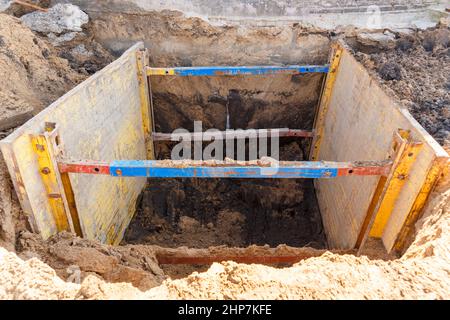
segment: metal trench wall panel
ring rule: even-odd
[[[399,129],[410,130],[412,138],[424,144],[413,165],[382,233],[382,240],[388,252],[392,249],[417,197],[424,184],[430,170],[437,161],[448,156],[441,146],[414,120],[407,110],[400,108],[393,98],[389,97],[367,71],[348,51],[344,49],[341,59],[324,124],[324,132],[318,155],[318,160],[331,161],[365,161],[386,159],[395,132]],[[331,180],[316,180],[315,184],[319,203],[328,240],[331,247],[339,249],[351,249],[355,246],[378,182],[378,177],[341,177]]]
[[[57,124],[65,155],[73,159],[90,159],[113,160],[146,159],[146,152],[137,69],[136,52],[144,47],[142,43],[138,43],[127,51],[117,60],[67,93],[0,143],[3,154],[24,212],[29,218],[34,231],[39,232],[45,240],[57,232],[56,225],[49,207],[48,197],[39,174],[37,158],[31,143],[31,136],[43,132],[45,122],[53,122]],[[92,176],[80,174],[70,174],[82,231],[85,238],[99,240],[104,243],[115,244],[119,243],[135,211],[136,200],[145,185],[146,178],[117,178],[106,176]]]

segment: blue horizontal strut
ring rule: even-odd
[[[321,165],[316,162],[305,162],[300,166],[281,166],[276,168],[272,167],[246,166],[211,167],[201,166],[171,167],[163,167],[156,161],[152,160],[144,161],[133,160],[131,161],[114,161],[110,163],[110,175],[117,177],[141,177],[164,178],[334,178],[338,176],[338,168]]]
[[[148,75],[157,75],[192,76],[217,76],[256,75],[285,74],[321,73],[328,73],[329,69],[329,65],[292,65],[288,66],[219,66],[197,67],[186,67],[164,68],[148,68]]]
[[[378,161],[334,162],[324,161],[282,161],[278,162],[273,159],[269,158],[252,161],[229,161],[159,160],[119,160],[108,162],[85,160],[58,162],[58,168],[61,173],[74,173],[83,174],[106,175],[117,177],[140,177],[173,178],[180,177],[190,178],[194,177],[201,178],[331,178],[349,176],[387,176],[392,170],[392,160]]]

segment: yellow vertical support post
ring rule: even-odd
[[[154,148],[153,142],[152,135],[154,124],[152,102],[149,86],[149,82],[146,69],[148,61],[148,53],[147,49],[137,51],[137,57],[138,79],[140,91],[141,106],[143,125],[146,146],[147,148],[147,159],[151,160],[155,159]]]
[[[317,161],[319,153],[320,147],[321,142],[323,138],[325,117],[327,113],[329,106],[333,89],[336,79],[341,59],[343,53],[343,49],[341,45],[337,43],[333,45],[329,72],[328,72],[325,83],[320,101],[319,106],[316,112],[314,124],[314,136],[311,147],[310,156],[311,161]]]
[[[423,143],[418,143],[407,141],[404,146],[403,151],[399,153],[397,159],[393,162],[396,164],[395,167],[388,178],[388,183],[383,193],[382,200],[379,205],[370,233],[370,236],[376,238],[381,238],[386,225],[391,214],[396,201],[402,189],[408,178],[409,172],[417,157],[419,152],[423,147]],[[409,134],[405,132],[401,133],[403,139],[408,139]]]
[[[39,168],[39,172],[47,193],[48,199],[52,213],[58,232],[65,231],[72,231],[69,220],[66,214],[66,210],[60,185],[58,182],[57,173],[57,169],[54,165],[49,152],[49,146],[46,138],[44,134],[32,136],[32,142],[33,148],[37,156]]]
[[[401,255],[406,247],[408,240],[414,231],[415,224],[418,220],[427,201],[429,196],[444,170],[448,165],[449,160],[446,156],[445,158],[436,158],[428,172],[427,176],[423,185],[411,209],[395,242],[393,250]]]
[[[83,236],[76,206],[75,199],[70,180],[68,174],[60,174],[57,161],[58,156],[61,155],[60,142],[57,131],[56,124],[52,123],[45,123],[45,129],[43,134],[35,135],[31,137],[33,148],[37,156],[41,178],[47,192],[49,202],[58,232],[65,231],[75,232],[79,237]]]
[[[394,207],[395,203],[399,196],[403,186],[407,181],[410,170],[415,162],[420,151],[423,147],[423,143],[419,142],[414,142],[410,140],[410,131],[400,130],[394,134],[394,140],[391,147],[390,153],[390,157],[394,159],[393,165],[391,171],[388,177],[381,177],[376,189],[372,200],[369,206],[368,211],[355,247],[361,252],[368,237],[380,238],[382,235]]]

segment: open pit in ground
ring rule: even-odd
[[[278,179],[195,179],[149,179],[139,209],[126,234],[125,241],[129,243],[146,243],[175,247],[183,245],[194,247],[205,247],[223,245],[242,247],[254,244],[275,246],[282,244],[298,247],[309,246],[326,249],[326,242],[312,181],[303,179],[286,180]],[[194,121],[201,121],[204,132],[212,128],[224,131],[228,125],[228,129],[242,129],[285,128],[313,130],[314,112],[319,100],[320,90],[325,77],[321,74],[292,76],[286,75],[264,77],[260,76],[182,78],[162,78],[153,80],[152,86],[156,132],[170,133],[179,128],[194,132]],[[293,138],[280,138],[280,161],[307,161],[311,139]],[[170,159],[173,148],[176,143],[156,142],[155,151],[157,160]],[[226,60],[216,60],[217,65],[226,65]],[[245,60],[241,62],[245,65],[250,63]],[[247,147],[247,161],[249,155]]]
[[[312,245],[317,248],[327,248],[312,188],[308,181],[281,181],[265,183],[260,181],[174,181],[149,181],[139,209],[125,238],[125,242],[149,244],[134,246],[126,245],[117,249],[69,236],[56,237],[44,242],[34,235],[25,233],[18,237],[17,248],[24,258],[36,256],[51,265],[64,280],[69,276],[67,266],[74,264],[81,266],[83,278],[93,274],[111,282],[126,281],[143,290],[159,285],[165,277],[154,258],[156,249],[150,245],[155,244],[166,247],[188,246],[202,248],[219,245],[238,246],[267,243],[271,245],[288,244],[297,247]],[[319,94],[299,98],[300,93],[292,89],[303,80],[288,78],[274,84],[225,81],[210,86],[211,80],[168,86],[163,82],[153,84],[155,100],[155,117],[157,131],[169,132],[172,127],[190,128],[192,117],[201,120],[209,126],[221,129],[225,124],[225,104],[232,105],[237,100],[248,112],[244,118],[231,118],[242,128],[281,126],[312,125],[313,117],[293,117],[289,111],[315,108]],[[150,293],[148,297],[176,296],[176,288],[184,288],[185,281],[198,283],[199,287],[219,281],[223,288],[207,297],[241,297],[243,289],[232,288],[225,294],[227,282],[222,282],[220,275],[242,273],[252,284],[259,285],[258,272],[268,272],[282,284],[282,278],[294,276],[289,271],[303,273],[319,265],[324,270],[343,270],[361,265],[361,270],[347,279],[356,283],[368,275],[364,268],[371,266],[382,271],[384,282],[401,288],[397,294],[405,296],[424,296],[420,290],[404,287],[387,276],[393,270],[406,269],[405,282],[410,275],[418,283],[430,281],[425,274],[422,279],[412,276],[414,268],[397,259],[393,265],[345,256],[326,255],[319,260],[308,260],[284,272],[271,269],[225,263],[223,268],[216,266],[206,274],[178,282],[166,282],[164,286]],[[255,32],[269,43],[279,41],[278,53],[284,45],[292,49],[292,41],[288,43],[273,35],[286,34],[297,37],[302,49],[311,42],[299,40],[303,37],[315,39],[311,43],[316,58],[308,57],[300,61],[292,50],[282,63],[322,63],[328,56],[329,39],[326,33],[309,34],[307,30],[295,31],[297,27]],[[439,43],[432,52],[427,52],[421,45],[423,40],[419,36],[413,40],[413,47],[406,51],[387,49],[383,52],[361,50],[360,56],[370,69],[370,61],[374,61],[373,70],[381,70],[384,56],[414,57],[418,51],[417,64],[436,60],[434,70],[445,76],[445,71],[439,63],[448,63],[447,47]],[[199,54],[176,54],[173,50],[152,54],[152,66],[181,65],[222,64],[225,47],[217,47],[215,55],[204,57]],[[95,288],[107,286],[89,278],[82,289],[55,283],[56,295],[71,297],[77,294],[81,297],[101,297]],[[289,160],[304,160],[308,147],[294,139],[283,144],[282,153]],[[432,232],[436,227],[446,234],[448,208],[441,200],[435,216],[422,232]],[[179,16],[178,24],[199,23],[201,27],[195,34],[207,34],[198,41],[207,44],[210,37],[221,40],[221,27],[211,33],[211,27],[196,19],[187,22]],[[285,297],[326,297],[331,291],[315,289],[302,290],[294,286],[283,293]],[[446,104],[437,104],[431,113],[435,118],[418,119],[432,122],[438,128],[436,138],[440,139],[449,127],[441,123],[434,112],[446,112]],[[266,50],[260,59],[270,57],[271,44],[244,37],[242,41],[256,52],[263,46]],[[421,271],[430,268],[436,277],[449,266],[444,253],[444,269],[440,269],[429,259],[419,263]],[[407,73],[400,61],[400,71],[405,78],[385,83],[393,88],[400,81],[416,84],[419,77]],[[439,249],[420,256],[421,237],[409,256],[420,259],[431,256],[441,258]],[[365,297],[366,288],[360,288],[349,294],[343,285],[341,296]],[[166,158],[170,149],[166,144],[156,147],[158,159]],[[168,267],[166,273],[175,277],[185,276],[195,269],[173,271]],[[435,286],[436,297],[445,297],[445,281]],[[438,237],[428,235],[428,246],[445,240],[442,234]],[[427,98],[425,92],[418,101],[408,100],[425,109]],[[187,289],[182,295],[189,297],[203,297],[204,290],[194,293]],[[263,94],[239,86],[267,87]],[[449,99],[444,83],[441,90],[438,99]],[[259,199],[268,194],[277,201],[267,204]],[[155,42],[166,35],[149,36],[148,42]],[[264,62],[252,56],[248,64],[260,64]],[[30,265],[50,275],[49,271],[36,263]],[[91,29],[100,26],[106,21],[94,20]],[[128,287],[122,289],[132,297],[137,293]],[[271,108],[284,110],[277,119]],[[198,194],[215,206],[195,199]],[[135,17],[128,17],[133,25],[139,25]],[[310,250],[309,256],[315,256],[323,252]],[[176,109],[176,116],[171,116],[169,107]],[[195,37],[190,30],[188,36],[182,32],[181,37]],[[310,100],[299,106],[293,101]],[[179,31],[169,31],[172,36],[180,36]],[[293,189],[291,198],[283,191]],[[112,28],[103,25],[103,33]],[[257,221],[256,216],[263,218],[267,221]],[[128,19],[118,14],[116,19]],[[278,224],[268,223],[267,217]],[[154,197],[154,190],[162,195]],[[333,275],[326,278],[333,283]],[[115,295],[118,288],[111,287]],[[274,94],[266,94],[272,88]],[[214,88],[223,89],[214,93]],[[274,55],[279,62],[281,57]]]

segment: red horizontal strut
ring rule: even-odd
[[[76,173],[93,174],[97,174],[110,175],[110,167],[109,163],[105,162],[88,161],[84,161],[74,162],[62,162],[58,164],[60,173]]]
[[[359,166],[357,164],[347,168],[339,168],[337,176],[378,176],[376,175],[382,176],[386,176],[390,173],[392,166],[392,162],[388,161],[383,162],[377,165],[373,165],[367,164]]]

